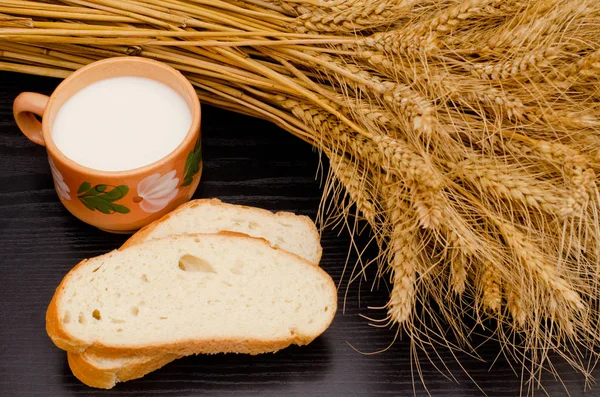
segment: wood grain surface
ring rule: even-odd
[[[322,266],[339,284],[340,308],[330,329],[308,347],[292,347],[277,353],[252,357],[240,355],[195,356],[178,360],[141,379],[120,384],[109,392],[88,388],[71,375],[64,352],[54,346],[45,333],[45,311],[56,286],[71,267],[84,258],[100,254],[119,246],[127,237],[102,232],[75,219],[60,203],[54,189],[44,147],[34,145],[20,133],[12,118],[12,100],[22,91],[52,92],[59,80],[0,72],[0,396],[64,396],[79,395],[114,396],[409,396],[482,396],[484,391],[490,396],[519,396],[521,383],[519,369],[514,370],[499,353],[501,348],[494,341],[486,341],[484,329],[475,328],[474,341],[481,344],[480,359],[459,354],[460,364],[444,349],[439,350],[440,358],[446,363],[450,373],[442,373],[421,354],[419,365],[426,382],[412,381],[418,374],[408,339],[399,336],[395,343],[396,329],[371,327],[363,316],[378,318],[385,316],[384,311],[370,308],[384,306],[388,292],[385,285],[372,289],[372,271],[368,272],[370,280],[352,282],[348,289],[348,277],[342,275],[347,259],[350,267],[357,261],[344,228],[327,228],[322,235],[323,255]],[[319,154],[306,144],[269,123],[204,106],[202,125],[205,168],[195,197],[217,197],[227,202],[248,204],[274,210],[287,210],[316,217],[323,185]],[[558,359],[554,362],[562,381],[544,375],[543,389],[536,390],[535,395],[566,396],[600,396],[600,385],[586,392],[584,378]],[[369,238],[366,232],[356,240],[361,248]],[[366,258],[375,254],[368,249]]]

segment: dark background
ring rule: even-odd
[[[323,256],[321,265],[340,286],[338,314],[327,332],[307,347],[291,347],[277,353],[253,357],[238,355],[197,356],[180,359],[141,379],[119,384],[109,392],[88,388],[71,375],[64,352],[54,346],[45,333],[45,311],[56,286],[71,267],[84,258],[101,254],[118,247],[127,237],[102,232],[77,220],[60,203],[54,189],[44,147],[33,144],[20,133],[12,118],[12,101],[22,90],[50,94],[59,80],[0,72],[0,396],[68,396],[73,395],[182,396],[206,395],[215,396],[292,396],[350,396],[354,395],[427,396],[422,382],[411,380],[418,368],[412,365],[409,340],[398,340],[385,352],[371,355],[363,354],[388,348],[396,334],[395,329],[371,327],[361,315],[382,318],[385,311],[368,308],[384,306],[388,294],[385,285],[372,292],[370,282],[350,284],[344,313],[342,309],[348,278],[341,277],[351,246],[348,234],[341,228],[327,228],[322,234]],[[257,206],[273,210],[285,210],[316,217],[323,185],[319,154],[308,145],[269,123],[203,106],[202,132],[203,136],[204,170],[195,198],[216,197],[228,202]],[[519,396],[520,378],[502,358],[491,366],[501,348],[494,342],[485,342],[480,349],[483,361],[460,355],[461,364],[488,396]],[[440,350],[455,379],[447,379],[423,358],[420,363],[428,391],[434,396],[483,396],[482,392],[447,352]],[[572,396],[600,396],[600,385],[584,394],[584,379],[567,365],[554,360],[562,381]],[[550,396],[568,395],[561,382],[548,375],[542,384]],[[369,238],[365,233],[359,240],[360,246]],[[351,253],[348,264],[355,264],[356,256]],[[544,390],[537,390],[535,395],[544,395]]]

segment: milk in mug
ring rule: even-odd
[[[67,157],[83,166],[102,171],[125,171],[145,166],[163,158],[173,151],[183,140],[191,127],[192,113],[185,100],[174,90],[161,82],[141,77],[126,76],[106,79],[94,83],[82,89],[65,102],[59,110],[51,129],[52,138],[59,150]]]

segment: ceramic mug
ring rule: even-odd
[[[41,94],[28,92],[21,93],[14,101],[13,112],[18,126],[31,141],[46,147],[55,187],[61,202],[74,216],[87,223],[106,231],[121,233],[131,233],[162,216],[191,198],[198,185],[202,169],[200,125],[200,106],[198,98],[190,82],[178,71],[160,62],[138,57],[114,57],[95,62],[78,70],[63,81],[49,97]],[[165,84],[175,90],[186,102],[192,113],[192,124],[183,141],[167,156],[149,165],[126,171],[100,171],[86,167],[66,157],[53,142],[51,129],[59,109],[74,94],[85,87],[100,80],[122,76],[133,76],[149,78]],[[42,117],[42,122],[38,121],[35,115]]]

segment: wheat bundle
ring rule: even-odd
[[[324,191],[323,209],[333,209],[332,217],[356,215],[368,221],[380,250],[378,278],[390,284],[390,300],[376,324],[397,327],[422,349],[437,343],[452,349],[477,350],[469,344],[470,324],[492,320],[497,326],[489,332],[500,341],[506,355],[517,360],[532,381],[538,378],[552,351],[587,375],[596,361],[600,314],[600,199],[596,182],[600,163],[600,1],[592,0],[393,0],[378,2],[351,0],[4,0],[0,6],[0,69],[62,78],[81,66],[105,57],[135,55],[161,60],[182,71],[196,87],[199,97],[206,103],[272,121],[322,151],[330,160],[331,177]],[[449,332],[459,341],[455,346],[447,340]],[[358,267],[350,278],[364,271]]]

